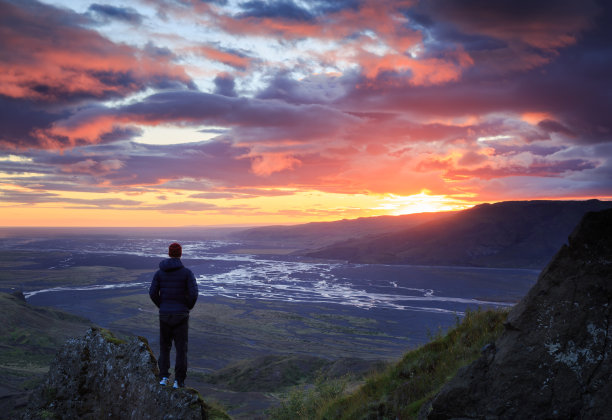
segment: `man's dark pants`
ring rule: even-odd
[[[173,340],[176,352],[175,371],[175,379],[181,384],[185,382],[187,367],[188,335],[188,326],[189,314],[160,314],[160,354],[158,362],[160,373],[160,377],[169,377],[170,357],[170,352]]]

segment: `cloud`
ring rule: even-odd
[[[488,165],[474,169],[454,168],[447,171],[445,176],[451,179],[458,180],[469,178],[478,178],[488,180],[496,178],[515,176],[532,177],[559,177],[569,172],[579,172],[597,167],[595,162],[582,159],[570,159],[572,160],[554,161],[549,161],[537,160],[531,164],[526,166],[514,165],[504,166],[496,168]]]
[[[235,88],[235,84],[234,79],[231,75],[225,74],[219,74],[214,80],[215,88],[214,93],[218,95],[226,96],[231,97],[236,97],[237,95]]]
[[[17,191],[6,190],[0,189],[0,196],[3,202],[10,203],[17,203],[23,205],[36,204],[65,203],[71,208],[87,208],[110,209],[137,207],[143,203],[135,200],[128,200],[115,198],[93,199],[84,199],[59,196],[59,194],[43,192]]]
[[[300,160],[290,155],[279,153],[264,153],[254,157],[252,164],[252,170],[256,175],[263,176],[268,176],[276,172],[281,172],[287,170],[291,170],[303,163]]]
[[[3,128],[0,138],[0,147],[22,149],[30,147],[53,148],[75,147],[83,142],[74,142],[67,136],[48,136],[44,133],[57,121],[68,117],[75,109],[73,105],[129,96],[147,88],[195,88],[194,84],[182,68],[173,63],[173,56],[149,43],[142,49],[112,42],[97,32],[86,28],[88,20],[77,13],[32,1],[0,3],[0,25],[3,29],[0,54],[0,122]],[[114,141],[133,137],[139,131],[132,127],[116,127],[106,131],[97,141]]]
[[[199,212],[213,210],[217,210],[220,208],[214,204],[200,202],[194,201],[185,201],[177,203],[171,203],[159,205],[152,207],[156,210],[169,213],[176,213]]]
[[[477,165],[487,160],[487,156],[474,151],[469,151],[464,154],[461,157],[457,162],[460,166],[472,166]]]
[[[519,195],[522,180],[525,194],[536,194],[539,185],[555,190],[602,191],[610,187],[610,150],[604,147],[612,143],[611,99],[612,57],[609,50],[611,7],[601,2],[467,2],[330,1],[275,1],[219,2],[147,0],[147,6],[159,9],[158,17],[145,10],[92,4],[87,15],[34,2],[1,2],[0,20],[6,36],[0,44],[0,149],[31,158],[28,162],[0,161],[5,181],[32,192],[73,191],[148,193],[168,205],[149,207],[172,212],[223,212],[222,201],[291,194],[307,190],[354,194],[415,194],[426,188],[436,194],[472,194],[475,200],[501,196],[505,187]],[[205,142],[169,146],[140,144],[130,141],[150,127],[177,127],[218,134]],[[110,32],[118,21],[142,28],[133,38],[123,38],[119,32]],[[185,207],[173,201],[181,192]],[[205,203],[214,199],[218,208]]]
[[[439,43],[460,42],[475,61],[477,73],[484,74],[490,72],[503,73],[526,70],[543,66],[556,58],[560,50],[578,42],[583,32],[592,27],[594,17],[601,11],[596,1],[587,1],[579,3],[569,0],[554,1],[550,0],[533,2],[521,0],[513,1],[490,2],[483,0],[471,0],[459,2],[447,2],[434,0],[419,3],[409,14],[423,24]]]
[[[210,45],[198,45],[198,46],[189,48],[188,51],[205,57],[213,61],[217,61],[239,70],[245,70],[250,66],[252,59],[241,52],[212,46]]]
[[[11,98],[56,103],[65,103],[95,98],[100,99],[119,97],[142,90],[146,87],[193,86],[193,83],[182,68],[167,60],[149,57],[140,50],[125,44],[116,44],[94,31],[83,27],[87,22],[78,14],[36,2],[27,1],[16,3],[3,3],[0,18],[0,24],[3,29],[3,38],[0,44],[0,95]]]
[[[548,119],[537,122],[537,126],[548,132],[557,133],[561,133],[570,136],[575,136],[575,133],[566,127],[562,124],[556,121]]]
[[[347,124],[358,121],[357,118],[336,109],[319,105],[295,105],[273,100],[264,100],[232,97],[193,91],[176,91],[151,95],[139,102],[114,109],[99,106],[84,108],[64,120],[55,122],[50,129],[38,132],[38,137],[48,143],[59,142],[67,138],[72,144],[95,143],[100,142],[103,138],[117,132],[132,132],[131,124],[151,125],[176,123],[181,124],[206,125],[234,127],[233,135],[240,140],[237,144],[244,144],[262,142],[271,145],[287,141],[294,142],[303,142],[326,138],[335,135]]]
[[[330,7],[328,2],[321,2],[310,11],[290,1],[281,1],[269,3],[254,1],[243,4],[244,12],[233,15],[218,14],[216,21],[220,29],[228,33],[277,39],[281,43],[293,42],[297,45],[302,40],[307,39],[328,45],[323,53],[315,48],[301,49],[305,61],[319,61],[349,65],[358,64],[368,79],[373,79],[386,72],[399,72],[414,84],[434,84],[456,79],[464,66],[471,66],[471,58],[453,46],[444,53],[449,57],[424,57],[418,60],[411,50],[418,47],[422,41],[422,34],[411,28],[403,10],[410,5],[410,1],[367,0],[359,2],[340,2],[338,7]],[[329,48],[330,44],[337,44],[339,48]]]
[[[88,13],[98,19],[105,23],[111,20],[116,20],[138,25],[142,23],[144,17],[136,10],[129,7],[119,7],[94,3],[88,7]]]
[[[256,17],[254,18],[265,18],[284,19],[298,21],[308,21],[313,19],[313,15],[307,10],[297,5],[292,0],[277,0],[269,1],[251,0],[240,4],[242,11],[239,16],[242,18]]]
[[[32,127],[49,128],[56,119],[66,118],[71,114],[67,111],[55,110],[46,110],[34,101],[30,100],[23,100],[0,96],[0,126],[3,128],[0,131],[0,148],[7,150],[16,149],[24,149],[28,147],[37,145],[40,141],[32,132]]]
[[[423,12],[428,13],[434,19],[456,27],[465,33],[483,35],[511,43],[518,42],[528,46],[544,50],[552,50],[574,44],[579,33],[591,25],[592,18],[598,11],[597,3],[593,1],[585,1],[578,3],[571,0],[547,0],[534,2],[526,0],[491,2],[484,0],[471,0],[459,2],[448,2],[440,0],[434,0],[419,3]]]
[[[305,77],[298,81],[291,77],[287,71],[279,71],[272,76],[267,84],[256,96],[259,99],[275,99],[294,104],[330,104],[342,97],[352,90],[359,79],[353,74],[345,75],[341,77],[318,75],[313,75]]]
[[[266,189],[242,188],[223,188],[218,191],[207,192],[189,195],[190,198],[211,200],[224,199],[245,199],[266,196],[264,197],[285,196],[293,195],[295,191],[284,189],[281,190],[277,189],[272,189],[264,188]]]
[[[107,173],[113,171],[120,169],[124,164],[121,160],[117,159],[96,160],[89,158],[60,168],[62,172],[71,173],[91,174],[91,175]]]

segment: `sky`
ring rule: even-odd
[[[608,1],[528,0],[398,1],[382,0],[118,0],[0,1],[0,226],[188,226],[289,224],[430,211],[458,210],[485,202],[542,199],[612,199],[612,6]]]

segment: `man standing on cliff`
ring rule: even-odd
[[[159,264],[159,270],[155,273],[149,291],[150,298],[159,309],[160,331],[160,353],[158,363],[160,374],[160,384],[166,386],[169,380],[170,354],[173,340],[176,352],[174,389],[184,387],[187,369],[188,331],[189,312],[195,305],[198,295],[198,287],[193,273],[181,263],[182,248],[180,244],[172,243],[169,247],[169,258],[162,260]]]

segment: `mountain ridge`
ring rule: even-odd
[[[266,244],[272,246],[281,246],[302,249],[316,248],[344,240],[393,231],[402,227],[413,226],[453,214],[454,212],[427,212],[393,216],[362,217],[355,219],[347,219],[325,222],[316,222],[287,226],[276,225],[259,227],[242,230],[228,234],[229,238],[249,243]]]
[[[314,251],[303,251],[302,255],[314,258],[341,260],[353,263],[411,264],[420,265],[459,265],[489,267],[542,268],[566,240],[568,235],[586,212],[612,208],[612,202],[593,200],[583,201],[555,201],[551,200],[511,201],[480,205],[390,233],[385,233],[370,237],[349,240],[322,247]]]
[[[11,293],[0,292],[0,305],[2,309],[0,313],[0,363],[3,373],[0,379],[0,412],[7,413],[24,405],[30,391],[43,376],[58,349],[67,338],[84,333],[92,324],[90,320],[56,309],[29,305],[21,292],[12,290]]]

